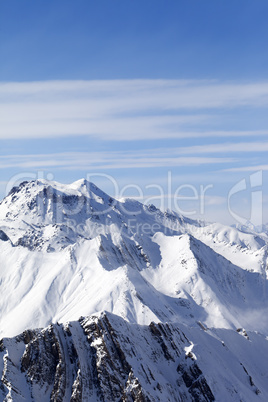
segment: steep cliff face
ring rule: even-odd
[[[268,400],[267,373],[268,298],[267,264],[268,243],[266,234],[189,220],[173,212],[162,212],[153,206],[145,206],[134,200],[115,200],[87,181],[82,180],[69,185],[43,181],[27,182],[13,189],[0,204],[0,335],[5,338],[0,343],[0,370],[1,375],[0,401],[95,401],[236,401],[251,402]]]
[[[52,325],[42,330],[29,330],[14,338],[3,339],[0,346],[2,375],[0,391],[2,401],[69,401],[73,402],[124,401],[208,401],[220,400],[237,401],[267,401],[268,396],[266,355],[268,351],[268,343],[264,336],[254,333],[245,334],[234,331],[191,328],[176,324],[151,323],[148,327],[128,323],[122,319],[109,313],[103,313],[96,316],[82,318],[76,322]],[[257,354],[260,346],[262,350],[262,355]]]

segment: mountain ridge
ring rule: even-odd
[[[118,201],[101,191],[97,186],[82,179],[70,185],[44,181],[25,182],[12,190],[0,204],[0,312],[0,371],[1,375],[0,396],[3,401],[21,402],[25,399],[31,401],[93,402],[118,400],[142,402],[155,401],[266,401],[268,397],[267,379],[268,325],[266,318],[268,312],[267,283],[268,242],[264,234],[218,224],[191,220],[171,211],[162,212],[153,205],[147,206],[130,199]]]
[[[3,294],[0,300],[2,315],[0,321],[2,334],[10,336],[23,331],[25,323],[30,328],[47,326],[50,322],[74,320],[81,315],[89,315],[102,310],[108,310],[131,322],[148,325],[151,321],[182,322],[188,325],[195,325],[199,321],[210,327],[235,328],[239,326],[268,332],[267,324],[260,317],[268,312],[267,291],[267,243],[264,238],[220,225],[190,220],[170,211],[162,212],[152,205],[147,206],[130,199],[120,202],[106,194],[95,185],[84,180],[80,180],[70,185],[44,181],[24,182],[13,190],[0,204],[0,226],[1,234],[0,247],[1,279]],[[24,325],[20,315],[24,308],[28,313]]]
[[[225,400],[232,401],[242,400],[246,402],[259,401],[266,401],[268,393],[265,372],[267,365],[264,357],[268,350],[268,343],[262,335],[255,332],[236,331],[219,329],[209,330],[205,328],[191,328],[177,323],[150,323],[147,327],[128,323],[119,317],[107,312],[87,317],[81,317],[79,321],[62,324],[57,323],[41,330],[29,330],[14,338],[3,339],[0,343],[0,371],[2,371],[2,384],[0,392],[4,401],[10,400],[17,402],[27,399],[27,401],[66,401],[77,402],[81,401],[94,402],[104,401],[111,402],[116,400],[141,402],[158,401],[168,401],[172,402]],[[260,346],[264,355],[259,355]]]

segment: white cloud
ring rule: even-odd
[[[30,111],[20,109],[21,117],[18,119],[19,111],[17,115],[15,107],[13,111],[17,117],[9,120],[3,116],[8,116],[8,111],[4,111],[0,121],[1,126],[0,133],[0,138],[51,138],[58,136],[87,135],[104,140],[113,140],[117,141],[124,140],[138,140],[154,138],[187,138],[189,134],[179,132],[181,126],[194,123],[200,125],[208,118],[202,115],[174,116],[153,116],[147,117],[141,116],[133,118],[133,117],[112,118],[103,116],[98,119],[96,118],[82,117],[80,111],[75,117],[73,107],[65,108],[66,117],[52,118],[48,115],[44,115],[49,111],[41,106],[39,112],[32,107]],[[53,112],[58,108],[49,106],[50,111]],[[173,128],[177,126],[177,131]]]
[[[90,152],[73,152],[35,155],[8,155],[0,157],[0,168],[12,168],[17,167],[26,169],[35,168],[59,168],[67,170],[75,170],[90,169],[92,170],[138,168],[184,166],[197,166],[207,164],[232,163],[236,160],[232,158],[202,157],[194,156],[183,157],[170,155],[173,149],[166,149],[162,152],[158,149],[146,151]]]
[[[263,165],[248,166],[233,168],[225,169],[221,171],[236,172],[251,172],[263,170],[261,171],[267,171],[268,169],[268,165],[263,164]]]
[[[95,136],[103,140],[128,140],[158,138],[175,138],[225,136],[239,136],[268,135],[268,131],[232,131],[204,130],[204,125],[213,122],[216,117],[214,112],[223,108],[229,110],[242,106],[259,107],[268,105],[268,82],[239,84],[214,81],[148,80],[116,80],[112,81],[59,81],[16,83],[0,83],[0,138],[43,138],[55,136],[86,135]]]
[[[220,196],[216,196],[216,195],[214,196],[205,196],[205,205],[210,206],[222,205],[227,203],[227,197]]]
[[[264,152],[268,151],[268,142],[245,142],[241,143],[229,143],[213,144],[209,144],[198,146],[181,147],[177,151],[182,154],[193,154],[226,153],[239,153]],[[176,150],[172,151],[176,153]]]

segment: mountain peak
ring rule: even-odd
[[[260,331],[267,335],[268,289],[267,274],[268,244],[265,238],[221,225],[190,220],[172,211],[162,212],[155,207],[144,205],[134,200],[117,201],[84,178],[68,185],[42,180],[21,183],[0,203],[0,312],[0,336],[12,336],[28,328],[49,326],[47,330],[27,332],[13,340],[14,349],[6,357],[11,340],[0,341],[3,365],[2,383],[15,385],[13,374],[17,368],[19,372],[18,378],[26,380],[24,389],[28,392],[24,399],[31,400],[29,382],[24,376],[27,370],[32,380],[32,366],[36,371],[38,384],[40,367],[51,370],[47,358],[48,354],[56,371],[53,375],[57,384],[69,384],[69,393],[65,399],[70,401],[72,389],[81,389],[79,381],[88,377],[91,367],[80,373],[83,369],[78,360],[84,361],[85,351],[89,350],[89,362],[96,362],[91,346],[99,348],[100,358],[105,350],[101,343],[111,335],[111,363],[114,368],[114,352],[119,359],[119,368],[116,372],[121,374],[122,362],[127,370],[121,379],[127,391],[135,368],[139,379],[144,372],[144,390],[151,380],[151,389],[157,390],[160,400],[200,400],[200,390],[204,390],[204,380],[201,376],[201,369],[197,368],[204,345],[210,350],[213,343],[224,353],[232,369],[229,348],[238,342],[242,351],[258,335],[247,331]],[[168,369],[174,362],[170,378],[174,378],[174,386],[180,389],[183,382],[193,397],[165,398],[162,378],[159,388],[156,381],[164,361]],[[244,369],[241,365],[241,352],[237,351],[239,357],[234,372],[240,371],[253,391],[261,389],[260,383],[256,389],[250,374],[255,371],[249,360]],[[58,356],[74,362],[73,369],[78,369],[78,380],[73,373],[66,381],[65,363],[59,364]],[[118,348],[118,338],[114,333],[116,328],[121,328],[125,356],[129,357],[129,363],[125,365],[125,358]],[[138,356],[147,356],[152,366],[157,365],[156,372],[146,371],[145,361],[137,368]],[[72,336],[77,346],[83,338],[84,351],[79,349],[76,356],[71,343]],[[36,365],[36,348],[40,344],[41,354],[42,365]],[[175,354],[173,335],[181,345],[180,353]],[[187,329],[197,335],[190,342],[184,334]],[[206,392],[203,400],[214,400],[211,392]],[[144,342],[136,341],[141,331],[145,332]],[[216,355],[213,351],[204,355],[207,360]],[[182,335],[178,331],[175,322],[183,326]],[[139,351],[133,352],[131,341],[137,346]],[[100,333],[98,328],[105,332],[105,336],[95,337]],[[21,363],[18,359],[18,348],[22,352]],[[263,346],[259,346],[258,355],[262,355]],[[213,328],[226,328],[221,333]],[[159,364],[159,354],[165,359]],[[221,384],[223,376],[221,372],[218,377]],[[196,395],[197,381],[201,381]],[[200,334],[206,337],[201,343]],[[205,368],[214,365],[212,360]],[[60,324],[79,319],[69,324]],[[91,396],[88,400],[99,400]],[[120,395],[112,400],[122,399]],[[245,327],[247,332],[238,330]],[[144,344],[144,350],[139,349]]]
[[[36,180],[30,181],[25,181],[21,182],[18,186],[14,186],[10,191],[6,198],[13,195],[24,192],[28,192],[30,191],[33,195],[37,191],[41,191],[45,188],[50,188],[60,193],[68,195],[68,194],[79,195],[83,195],[89,197],[91,193],[96,195],[108,197],[108,195],[100,189],[93,183],[85,179],[80,179],[70,184],[63,184],[56,181],[52,181],[45,179],[40,179]]]

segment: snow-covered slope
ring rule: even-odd
[[[84,180],[68,185],[44,181],[25,182],[13,189],[0,205],[0,281],[1,285],[0,304],[0,333],[4,336],[13,336],[28,328],[43,327],[52,322],[74,320],[104,310],[117,314],[131,323],[148,324],[152,321],[173,322],[195,325],[199,321],[209,327],[232,328],[243,327],[268,333],[268,323],[265,318],[268,312],[267,287],[267,243],[264,237],[216,224],[207,224],[187,219],[172,212],[163,213],[153,206],[145,206],[134,200],[117,201],[100,190],[95,185]]]
[[[267,375],[267,365],[268,341],[263,335],[256,333],[219,329],[207,330],[200,328],[190,328],[180,324],[160,324],[151,323],[148,327],[128,323],[121,318],[107,313],[83,318],[76,322],[51,325],[43,330],[26,331],[15,338],[3,339],[0,345],[0,371],[2,375],[1,400],[18,402],[25,401],[70,402],[159,401],[181,402],[194,401],[239,401],[248,402],[261,401],[266,402],[268,398]]]
[[[267,288],[267,237],[264,232],[190,220],[171,211],[162,212],[152,205],[147,206],[130,199],[118,201],[107,195],[93,184],[83,180],[67,185],[41,180],[23,183],[14,189],[0,204],[0,335],[5,337],[0,343],[0,370],[1,374],[0,397],[5,401],[138,401],[268,401],[267,362],[268,309]],[[43,330],[34,329],[48,327]]]

